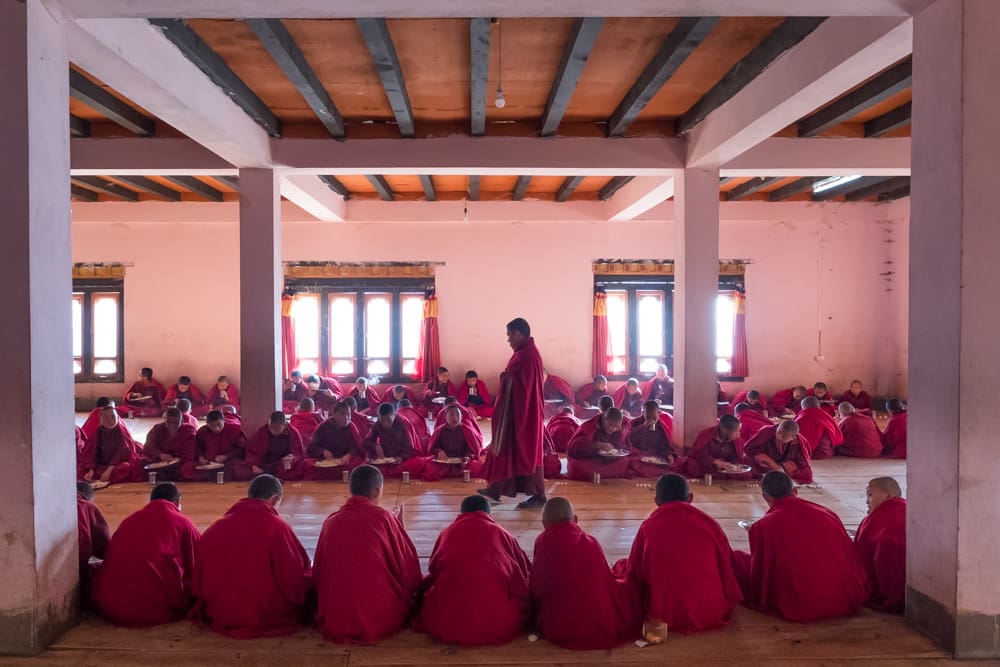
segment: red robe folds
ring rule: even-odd
[[[482,432],[477,420],[476,415],[473,411],[460,404],[456,404],[462,415],[462,419],[463,423],[467,422],[474,427],[477,431]],[[433,427],[435,430],[445,423],[444,411],[442,410],[436,416]]]
[[[625,576],[639,591],[647,618],[666,622],[670,631],[686,634],[720,627],[730,621],[733,606],[742,599],[739,584],[732,567],[732,552],[725,534],[717,522],[707,514],[686,502],[670,502],[659,506],[640,526],[624,569]]]
[[[512,641],[519,633],[530,611],[528,580],[530,565],[528,557],[514,537],[484,512],[472,512],[459,515],[453,523],[442,531],[435,544],[429,561],[429,574],[425,580],[422,606],[413,623],[414,629],[425,632],[443,642],[471,646],[496,645]],[[474,613],[479,609],[488,610],[488,614]]]
[[[188,391],[181,392],[178,384],[173,384],[167,389],[162,402],[164,407],[176,407],[176,403],[179,399],[184,398],[188,399],[191,403],[193,411],[200,409],[205,402],[205,397],[201,390],[192,384],[188,386]]]
[[[291,527],[272,506],[262,500],[246,498],[239,501],[206,530],[198,546],[192,586],[195,603],[190,615],[193,621],[218,633],[239,639],[292,634],[307,621],[306,602],[310,584],[310,562],[307,554]]]
[[[292,426],[286,426],[282,434],[274,436],[270,433],[268,423],[259,428],[247,444],[246,451],[245,465],[238,468],[236,478],[241,481],[248,481],[258,474],[253,471],[251,467],[256,466],[265,472],[276,476],[285,481],[302,480],[304,469],[305,448],[300,435]],[[290,467],[286,469],[282,460],[288,453],[294,457]]]
[[[225,405],[231,405],[236,408],[238,414],[240,407],[239,401],[240,397],[238,388],[231,382],[226,391],[228,399],[223,397],[217,385],[213,385],[206,398],[205,407],[206,411],[218,410]]]
[[[464,470],[469,469],[471,478],[478,478],[482,476],[483,436],[474,422],[467,422],[463,420],[456,428],[450,428],[445,422],[438,426],[430,440],[429,455],[423,474],[424,481],[437,481],[446,477],[462,477]],[[435,460],[441,451],[447,458],[469,458],[468,464],[445,464]]]
[[[906,459],[907,455],[907,413],[903,412],[890,418],[885,430],[882,435],[883,452],[882,455],[886,457]]]
[[[457,397],[457,391],[455,386],[450,380],[442,385],[436,378],[427,383],[422,394],[423,401],[420,407],[431,417],[436,416],[443,406],[434,402],[433,404],[432,399],[445,397]]]
[[[731,414],[735,414],[735,407],[741,403],[747,403],[753,411],[765,417],[768,417],[768,398],[764,395],[760,393],[759,402],[751,404],[748,400],[747,395],[750,390],[742,390],[730,401],[729,405],[726,409],[726,413]]]
[[[749,528],[750,555],[739,551],[733,557],[746,603],[751,606],[793,622],[808,622],[854,614],[862,607],[869,594],[869,587],[863,567],[854,547],[838,516],[829,509],[795,496],[789,496],[776,501],[766,514]]]
[[[566,453],[570,441],[581,423],[574,415],[564,413],[560,413],[550,418],[545,428],[552,440],[555,450],[560,453]]]
[[[195,469],[197,454],[197,433],[194,427],[188,424],[182,423],[176,432],[171,434],[166,424],[161,422],[153,427],[148,433],[143,451],[144,456],[151,462],[161,461],[161,454],[180,459],[180,464],[159,470],[158,474],[162,481],[170,480],[175,481],[193,481],[195,477]]]
[[[157,417],[162,416],[163,412],[161,405],[165,392],[163,385],[154,379],[147,384],[140,381],[135,382],[124,392],[122,403],[116,409],[120,416],[125,417],[132,413],[137,417]],[[130,401],[127,397],[134,392],[150,398]]]
[[[635,393],[631,394],[627,394],[627,385],[623,385],[617,389],[613,395],[614,404],[625,413],[627,417],[635,418],[642,415],[645,400],[643,397],[641,389],[637,389]]]
[[[377,445],[382,447],[383,453],[386,458],[400,458],[402,462],[395,464],[381,464],[377,466],[387,478],[401,478],[403,472],[408,472],[413,479],[421,476],[427,463],[426,456],[421,455],[416,444],[418,437],[413,428],[407,421],[397,417],[390,428],[385,428],[378,422],[373,424],[368,436],[364,439],[363,444],[366,458],[371,461],[377,457],[375,449]]]
[[[200,535],[194,524],[171,502],[164,500],[152,500],[144,507],[123,520],[111,540],[104,560],[94,579],[92,599],[95,606],[111,623],[132,627],[145,627],[171,622],[185,617],[191,604],[191,583],[196,551]]]
[[[229,481],[235,480],[237,470],[246,467],[242,459],[245,453],[246,438],[239,423],[225,422],[222,431],[215,433],[207,426],[203,426],[198,430],[196,438],[198,458],[225,464],[224,473],[224,480]],[[204,481],[214,480],[218,471],[208,471],[196,470],[196,479]]]
[[[753,468],[752,475],[757,478],[761,478],[770,470],[757,463],[755,457],[762,454],[768,456],[784,470],[793,480],[801,484],[813,483],[813,476],[809,454],[811,448],[808,442],[800,434],[795,441],[782,445],[774,438],[778,426],[770,426],[759,430],[755,436],[746,444],[744,462]]]
[[[78,494],[77,499],[80,570],[82,574],[87,571],[90,558],[104,559],[111,536],[109,525],[100,510],[93,502]]]
[[[855,542],[860,559],[866,573],[871,590],[868,605],[876,609],[897,613],[904,612],[906,581],[906,500],[897,497],[886,500],[863,519],[857,531]]]
[[[87,473],[92,471],[94,480],[99,479],[108,468],[114,468],[108,482],[114,484],[141,480],[143,476],[143,462],[140,446],[134,440],[123,423],[119,422],[114,429],[98,428],[93,437],[87,437],[85,444],[78,461],[78,472],[81,479],[86,477]]]
[[[322,415],[316,412],[304,412],[296,411],[289,419],[289,424],[298,431],[304,444],[310,442],[316,430],[324,421]]]
[[[825,459],[833,457],[835,448],[843,444],[844,438],[840,428],[835,419],[821,408],[808,408],[796,414],[795,421],[799,426],[801,437],[813,447],[809,453],[810,459]]]
[[[707,474],[728,479],[744,479],[748,475],[730,475],[717,471],[714,465],[714,460],[720,459],[732,464],[740,464],[744,456],[744,445],[742,439],[730,440],[723,441],[719,434],[718,424],[705,429],[699,433],[686,458],[678,464],[678,470],[689,477],[700,478]]]
[[[401,523],[390,513],[363,496],[351,496],[344,505],[325,520],[315,553],[313,575],[313,585],[318,594],[317,625],[327,640],[345,643],[372,643],[400,629],[407,621],[415,609],[422,580],[422,576],[416,550]]]
[[[286,380],[283,387],[282,400],[283,411],[290,414],[296,412],[302,399],[309,397],[309,389],[304,381],[294,382],[290,380]]]
[[[310,396],[313,400],[316,409],[330,412],[343,395],[343,391],[340,384],[336,379],[328,377],[320,377],[320,385],[316,391],[310,391]],[[326,393],[328,389],[333,395]]]
[[[80,428],[86,440],[92,439],[100,426],[100,416],[103,408],[96,408],[91,411],[81,427]],[[120,427],[131,437],[130,433],[126,425],[120,421]]]
[[[560,647],[577,650],[609,649],[639,637],[642,623],[642,608],[635,588],[612,574],[599,541],[586,533],[575,523],[566,521],[548,527],[536,538],[529,584],[536,611],[537,626],[544,638]]]
[[[549,374],[543,385],[543,394],[545,400],[561,399],[564,404],[570,404],[574,402],[575,395],[570,384],[563,378]]]
[[[871,398],[867,391],[863,390],[856,396],[848,390],[841,395],[838,402],[847,402],[853,405],[858,410],[871,411]]]
[[[654,376],[647,382],[643,388],[643,396],[645,400],[653,400],[665,405],[673,405],[674,381],[671,377],[659,378]]]
[[[351,421],[357,428],[363,440],[370,432],[372,423],[365,414],[355,411],[351,411]]]
[[[628,442],[622,429],[610,435],[604,430],[603,416],[599,415],[580,425],[569,444],[567,452],[567,479],[579,481],[592,481],[595,473],[600,473],[602,479],[625,478],[629,470],[629,457],[608,457],[600,455],[597,443],[608,443],[616,449],[628,450]]]
[[[836,453],[840,455],[864,458],[877,458],[881,456],[882,451],[881,434],[875,421],[869,416],[858,413],[854,413],[841,420],[839,424],[843,437],[843,444],[836,448]]]
[[[652,463],[644,463],[641,459],[645,457],[658,457],[672,462],[676,459],[677,453],[673,448],[672,441],[673,417],[666,413],[660,411],[658,421],[652,431],[646,426],[644,417],[640,416],[632,421],[627,432],[627,438],[630,453],[628,477],[642,477],[657,478],[670,471],[669,467]]]
[[[358,408],[357,412],[372,413],[376,410],[378,405],[382,402],[382,398],[374,388],[367,386],[363,398],[355,385],[347,395],[354,398],[357,403]]]
[[[575,400],[578,406],[582,408],[592,406],[597,407],[602,396],[610,396],[607,390],[599,390],[592,382],[581,387],[575,394]]]
[[[458,401],[461,405],[474,411],[477,416],[485,418],[490,418],[493,414],[494,409],[492,400],[487,387],[483,381],[477,379],[476,384],[475,393],[471,392],[467,383],[463,383],[459,389],[457,395]]]
[[[738,417],[741,423],[740,437],[744,442],[748,442],[760,429],[769,427],[774,425],[766,415],[760,412],[753,410],[744,410]]]
[[[429,451],[430,433],[428,430],[426,419],[416,408],[410,407],[404,407],[397,410],[397,417],[407,422],[410,426],[417,439],[414,443],[415,448],[419,454],[424,455]]]
[[[304,475],[306,480],[332,480],[339,481],[345,471],[350,471],[363,463],[362,446],[362,439],[354,423],[349,423],[341,429],[333,419],[328,419],[317,428],[310,441],[307,450],[308,458],[305,467]],[[332,458],[343,460],[347,456],[346,461],[335,467],[316,467],[315,463],[324,459],[327,451]]]
[[[793,398],[794,388],[788,388],[775,393],[772,397],[770,404],[770,410],[774,415],[779,416],[788,411],[798,413],[801,409],[801,401]]]

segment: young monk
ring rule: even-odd
[[[654,400],[657,404],[668,405],[673,405],[674,383],[673,379],[669,376],[668,367],[664,364],[660,364],[657,368],[654,377],[647,382],[643,391],[643,396],[645,400]]]
[[[363,440],[367,436],[371,429],[371,423],[368,417],[360,411],[355,398],[349,396],[343,401],[350,410],[351,421],[358,430],[360,436]]]
[[[700,478],[707,474],[727,479],[747,479],[749,474],[734,474],[721,472],[726,466],[742,464],[744,453],[744,444],[740,437],[741,423],[734,415],[724,415],[717,424],[707,428],[699,433],[686,458],[679,462],[677,466],[678,471],[690,478]]]
[[[323,411],[330,411],[336,403],[340,401],[343,391],[339,383],[334,378],[324,377],[313,374],[306,377],[306,382],[309,393],[309,397],[313,399],[316,409]]]
[[[785,421],[779,425],[762,428],[745,446],[745,462],[752,467],[753,477],[761,478],[768,472],[777,471],[784,472],[800,484],[812,483],[813,477],[809,455],[812,446],[801,436],[798,424],[793,421]]]
[[[446,398],[450,396],[457,396],[457,391],[454,385],[450,380],[450,375],[448,369],[442,366],[438,368],[436,378],[427,383],[423,393],[424,406],[430,415],[434,416],[440,411],[441,407],[439,404],[433,403],[433,399],[437,399]]]
[[[314,433],[319,426],[324,421],[322,417],[315,409],[315,404],[311,398],[306,397],[300,401],[296,411],[289,418],[289,424],[298,431],[303,443],[308,443],[312,438]]]
[[[567,451],[567,478],[579,481],[591,481],[596,473],[600,473],[602,479],[625,478],[629,469],[629,456],[609,456],[605,453],[616,453],[623,449],[627,452],[628,444],[623,438],[622,428],[623,416],[620,410],[613,408],[583,423],[577,430],[570,442]]]
[[[375,390],[371,387],[367,378],[359,377],[348,395],[349,398],[353,398],[356,403],[356,408],[352,409],[352,412],[361,412],[367,414],[377,410],[377,406],[381,403],[381,398]]]
[[[310,439],[307,451],[310,458],[305,468],[305,478],[311,480],[340,480],[344,472],[352,470],[363,463],[362,439],[357,427],[352,420],[350,408],[345,401],[335,405],[330,418],[320,425]],[[333,467],[318,467],[314,464],[320,461],[329,461]]]
[[[536,624],[544,638],[560,647],[575,650],[592,650],[609,649],[639,637],[642,620],[642,610],[636,589],[613,575],[599,541],[580,528],[572,506],[566,498],[554,497],[547,501],[542,513],[543,532],[535,540],[529,585],[536,612]]]
[[[288,379],[283,383],[282,398],[282,403],[283,411],[289,413],[293,413],[297,410],[302,399],[309,397],[309,389],[304,380],[301,371],[297,370],[293,370]]]
[[[677,453],[672,444],[673,418],[668,414],[661,411],[655,401],[648,401],[644,404],[643,415],[632,421],[627,436],[630,451],[629,470],[628,476],[658,478],[677,460]],[[649,463],[641,460],[646,457],[656,457],[663,460],[665,464]]]
[[[738,403],[734,409],[734,414],[741,423],[740,436],[744,443],[748,442],[760,429],[772,426],[772,421],[760,412],[755,410],[745,403]]]
[[[235,408],[235,412],[239,413],[239,392],[236,386],[231,383],[228,376],[223,375],[219,376],[216,383],[209,392],[206,398],[206,405],[208,410],[217,410],[227,405],[231,405]]]
[[[798,412],[801,408],[801,400],[807,396],[807,389],[803,386],[798,386],[782,390],[774,394],[771,400],[771,408],[770,412],[775,416],[780,416],[784,414],[793,414]]]
[[[174,406],[166,410],[164,421],[156,425],[148,432],[142,454],[152,462],[166,462],[180,459],[175,465],[157,470],[158,476],[167,481],[193,481],[195,477],[195,469],[197,454],[197,433],[194,427],[182,421],[180,410]]]
[[[81,431],[85,439],[89,440],[93,438],[101,424],[101,415],[104,408],[109,406],[113,409],[116,408],[114,400],[103,395],[96,400],[95,408],[90,412],[81,427]],[[127,432],[129,432],[123,421],[121,427]]]
[[[200,533],[191,520],[180,512],[181,495],[174,483],[158,483],[152,490],[149,504],[124,519],[112,537],[104,560],[94,579],[92,601],[99,612],[113,624],[131,627],[147,627],[171,622],[185,618],[192,602],[190,585]]]
[[[769,508],[766,514],[749,528],[750,553],[734,552],[734,564],[746,604],[763,612],[776,615],[788,621],[804,623],[854,614],[862,607],[870,592],[864,570],[851,540],[837,515],[825,507],[798,497],[791,478],[782,471],[771,471],[761,481],[762,495]]]
[[[457,398],[460,404],[472,410],[477,417],[490,418],[493,413],[493,404],[488,390],[485,383],[479,379],[476,371],[471,370],[466,373],[465,383],[459,389]]]
[[[100,425],[92,437],[87,437],[77,468],[85,481],[97,480],[114,484],[132,481],[139,481],[142,477],[142,464],[141,449],[120,420],[114,406],[109,405],[102,408]]]
[[[863,388],[863,383],[859,380],[852,380],[848,390],[841,395],[840,402],[845,402],[849,403],[859,411],[871,411],[871,396]]]
[[[251,482],[246,497],[237,502],[205,531],[199,544],[192,582],[192,591],[195,601],[190,616],[195,623],[223,635],[239,639],[288,635],[300,628],[308,619],[306,600],[310,585],[310,559],[292,528],[277,512],[283,495],[282,483],[272,475],[260,475]]]
[[[196,437],[198,460],[198,465],[205,465],[211,462],[223,464],[224,481],[233,481],[236,477],[237,470],[245,465],[242,459],[245,452],[246,440],[240,424],[226,421],[221,411],[213,410],[206,417],[207,424],[199,429]],[[215,479],[218,471],[204,470],[196,470],[196,480],[207,481]]]
[[[285,481],[299,480],[303,479],[305,450],[300,434],[286,422],[286,417],[282,411],[272,413],[267,424],[261,426],[247,444],[245,464],[237,472],[237,480],[246,481],[260,474],[266,473],[274,475]]]
[[[643,411],[644,400],[639,386],[639,382],[636,378],[631,378],[613,394],[614,404],[629,418],[635,418],[641,416]]]
[[[575,416],[573,407],[568,405],[560,408],[558,413],[554,416],[550,418],[545,427],[546,431],[552,439],[555,451],[561,453],[566,453],[570,441],[580,425],[580,421]]]
[[[397,417],[396,412],[391,404],[383,403],[379,408],[379,417],[363,442],[366,457],[369,461],[387,459],[400,459],[395,463],[381,463],[376,466],[382,475],[392,478],[400,478],[404,472],[408,472],[412,478],[419,478],[427,464],[426,457],[420,455],[418,436],[408,422]]]
[[[577,405],[584,409],[594,408],[598,407],[600,399],[605,396],[610,396],[607,390],[607,386],[608,382],[606,377],[602,375],[596,375],[592,382],[585,385],[578,390],[575,397]]]
[[[109,525],[97,505],[93,502],[94,490],[88,482],[78,480],[77,486],[78,535],[80,579],[81,583],[81,596],[85,599],[89,599],[92,580],[90,562],[90,558],[104,559],[111,536]]]
[[[835,451],[836,455],[864,458],[879,458],[882,452],[881,433],[875,421],[871,416],[860,413],[853,404],[845,401],[840,404],[838,408],[840,419],[838,423],[843,435],[843,442]]]
[[[768,399],[755,389],[751,389],[738,392],[730,403],[727,412],[735,415],[735,409],[737,405],[744,403],[752,410],[764,417],[768,417]]]
[[[416,550],[404,528],[402,506],[391,512],[379,507],[383,486],[383,474],[374,466],[362,465],[351,472],[350,487],[351,496],[341,508],[328,516],[323,525],[315,553],[312,581],[318,596],[316,623],[325,638],[334,642],[371,644],[401,628],[415,610],[423,578]]]
[[[543,371],[543,395],[545,400],[554,400],[559,399],[565,404],[570,404],[574,402],[575,398],[575,393],[568,382],[561,377],[550,374],[546,371]]]
[[[482,432],[475,414],[472,410],[459,403],[457,397],[448,397],[444,403],[443,408],[447,408],[453,405],[457,407],[462,415],[463,422],[468,422],[470,426],[474,427],[477,431]],[[433,427],[434,431],[444,423],[444,411],[442,410],[436,416]]]
[[[464,470],[469,470],[471,478],[478,478],[482,476],[483,436],[473,421],[471,423],[464,419],[459,404],[452,404],[443,410],[444,422],[438,425],[431,438],[429,448],[430,457],[423,473],[424,481],[437,481],[446,477],[462,477]],[[464,459],[463,463],[444,463],[448,459]]]
[[[815,397],[822,403],[830,403],[834,402],[834,398],[825,383],[821,382],[816,382],[811,391],[807,392],[807,394]]]
[[[163,399],[162,405],[164,408],[171,407],[178,407],[178,401],[181,399],[187,399],[190,403],[192,409],[201,409],[205,401],[205,396],[197,386],[193,385],[190,377],[182,374],[179,378],[176,384],[171,385],[167,390]]]
[[[239,414],[238,414],[235,406],[226,404],[222,406],[219,409],[227,423],[230,422],[240,425],[242,424],[242,420]]]
[[[616,564],[616,568],[639,591],[646,619],[665,622],[671,632],[686,634],[717,628],[730,622],[733,607],[742,599],[740,587],[732,568],[732,551],[725,534],[717,522],[707,514],[692,505],[693,497],[686,480],[676,473],[660,476],[656,486],[656,509],[640,526],[627,561]]]
[[[121,416],[126,417],[131,413],[138,417],[159,417],[163,414],[161,404],[165,394],[162,384],[153,378],[153,372],[151,368],[145,367],[140,370],[138,378],[124,393],[123,404],[117,408]]]
[[[181,398],[177,400],[176,407],[181,412],[182,423],[190,425],[197,430],[200,426],[197,418],[193,415],[191,402],[185,398]]]
[[[883,453],[884,457],[905,459],[907,455],[907,415],[905,407],[900,399],[893,397],[888,400],[886,404],[887,409],[891,416],[882,435]]]
[[[399,402],[399,406],[396,411],[397,417],[407,422],[412,429],[412,433],[416,435],[417,439],[414,443],[416,449],[419,454],[425,454],[429,451],[430,435],[425,417],[417,410],[409,400],[404,398]]]
[[[812,460],[833,458],[835,448],[843,444],[844,438],[840,428],[835,419],[828,414],[821,406],[819,397],[814,396],[808,396],[801,401],[801,411],[796,415],[794,420],[799,426],[801,436],[813,447],[808,456]]]
[[[890,477],[880,477],[871,480],[866,489],[868,514],[859,525],[855,539],[858,554],[867,576],[871,591],[867,604],[872,608],[893,613],[904,612],[906,581],[906,502],[897,481]]]
[[[414,629],[424,632],[445,643],[472,646],[498,645],[511,642],[520,632],[530,612],[530,597],[528,585],[530,561],[515,537],[492,519],[489,501],[484,496],[472,495],[462,500],[459,517],[441,532],[431,553],[428,576],[424,579],[422,605],[413,622]],[[487,609],[489,614],[469,613],[474,609]]]

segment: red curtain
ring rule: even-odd
[[[425,297],[423,307],[423,316],[421,334],[418,351],[418,357],[416,361],[416,378],[427,383],[435,378],[437,370],[441,364],[438,325],[438,300],[434,293],[428,293]]]
[[[609,365],[609,337],[608,328],[606,294],[602,291],[597,291],[594,298],[593,321],[594,326],[592,366],[593,375],[608,375]]]
[[[282,371],[284,379],[290,377],[291,372],[297,368],[298,364],[298,360],[296,350],[294,330],[292,318],[292,309],[294,301],[294,295],[287,293],[283,293],[281,301],[282,354]]]
[[[730,375],[734,377],[745,377],[749,376],[748,367],[748,355],[746,329],[746,310],[745,306],[746,296],[738,290],[733,293],[735,312],[733,330],[733,352]]]

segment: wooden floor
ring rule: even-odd
[[[188,665],[275,664],[290,660],[296,665],[516,665],[659,664],[675,661],[703,664],[840,665],[877,664],[881,665],[942,664],[949,661],[932,643],[905,626],[902,619],[866,611],[857,617],[809,625],[791,624],[739,607],[733,622],[725,629],[691,637],[671,636],[663,646],[639,648],[633,645],[606,652],[565,652],[543,641],[530,642],[526,636],[504,647],[469,649],[443,645],[408,630],[373,647],[347,647],[328,644],[311,628],[286,638],[239,641],[217,636],[183,622],[148,630],[122,630],[90,617],[58,640],[45,654],[32,660],[0,660],[0,664],[97,665]],[[586,483],[550,481],[548,494],[568,497],[574,504],[583,527],[601,540],[610,561],[626,556],[638,526],[653,508],[652,481],[610,480],[598,486]],[[436,536],[456,515],[461,498],[473,492],[477,484],[458,481],[431,484],[391,482],[386,485],[384,505],[406,505],[406,525],[425,567]],[[865,483],[873,476],[892,475],[905,485],[905,462],[837,459],[815,464],[817,488],[800,488],[800,495],[830,507],[840,515],[848,528],[855,528],[865,514]],[[737,520],[762,516],[766,509],[758,488],[742,483],[717,483],[710,486],[694,484],[695,504],[718,519],[735,549],[747,549],[747,537]],[[312,555],[323,519],[346,499],[346,484],[302,482],[287,485],[281,511]],[[245,484],[186,484],[181,486],[183,511],[204,529],[245,493]],[[145,502],[150,488],[146,483],[113,487],[99,492],[96,500],[113,526]],[[541,528],[540,511],[518,511],[508,501],[494,510],[494,517],[516,536],[529,555]]]

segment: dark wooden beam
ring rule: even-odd
[[[71,184],[71,196],[80,199],[90,202],[94,202],[98,201],[98,196],[96,192],[79,186],[75,184]]]
[[[425,199],[428,201],[436,201],[436,193],[432,176],[428,175],[420,175],[419,178],[425,194]]]
[[[469,176],[468,189],[468,198],[472,201],[478,201],[480,197],[480,176],[476,175]]]
[[[708,35],[719,21],[717,17],[681,18],[674,30],[666,37],[659,50],[619,104],[608,120],[607,136],[622,136],[629,126],[683,63]]]
[[[532,178],[532,175],[520,175],[517,180],[512,195],[512,201],[521,201],[525,195]]]
[[[334,176],[330,175],[319,175],[318,178],[329,188],[336,193],[342,196],[345,200],[349,200],[351,198],[351,194],[347,187],[338,179]]]
[[[851,118],[862,111],[878,104],[909,87],[912,82],[912,64],[909,59],[884,72],[865,84],[799,122],[799,136],[808,137],[817,135]]]
[[[781,201],[789,197],[812,189],[813,185],[817,182],[824,179],[817,177],[806,177],[798,180],[769,192],[769,201],[774,202]]]
[[[269,53],[332,136],[339,139],[345,137],[345,123],[339,111],[291,35],[279,19],[245,19],[246,24],[252,29]]]
[[[235,176],[227,176],[213,175],[212,178],[238,191],[239,189],[239,178]]]
[[[394,201],[394,194],[391,187],[383,176],[377,175],[366,175],[367,179],[379,195],[382,200],[387,201]]]
[[[720,177],[719,182],[720,182],[720,186],[730,182],[735,179],[733,178],[735,177]]]
[[[150,23],[160,29],[166,38],[170,41],[219,88],[240,107],[271,136],[280,136],[281,130],[280,123],[264,102],[234,73],[220,56],[216,53],[181,19],[149,19]]]
[[[893,177],[862,177],[822,191],[818,193],[814,192],[813,197],[813,201],[826,201],[841,196],[847,195],[854,192],[867,189],[872,186],[881,184],[891,179]]]
[[[485,134],[486,106],[488,79],[491,18],[470,18],[470,38],[471,72],[470,76],[471,132],[472,136],[481,136]]]
[[[167,201],[180,201],[181,197],[180,193],[148,178],[141,176],[115,176],[116,179],[136,189],[159,197]]]
[[[155,125],[154,121],[131,107],[75,70],[69,70],[69,92],[70,96],[135,134],[141,136],[151,136],[155,130]]]
[[[883,136],[888,133],[899,128],[910,125],[911,121],[912,103],[905,104],[882,115],[865,122],[864,126],[865,136],[873,138]]]
[[[192,176],[161,176],[166,180],[190,191],[208,200],[218,202],[222,202],[224,197],[222,192],[198,179]]]
[[[583,180],[584,176],[570,176],[565,179],[558,189],[555,196],[555,201],[560,202],[565,202],[575,190]]]
[[[756,192],[783,179],[776,177],[758,177],[745,182],[725,193],[725,197],[727,201],[736,201]]]
[[[613,178],[599,190],[598,198],[601,202],[609,199],[622,187],[631,181],[635,177],[631,176],[618,176]]]
[[[542,121],[541,136],[551,136],[555,133],[562,119],[605,19],[596,17],[576,18],[566,43],[558,72],[551,88]]]
[[[117,184],[95,176],[71,176],[71,182],[81,186],[104,193],[126,201],[137,202],[139,199],[138,193]]]
[[[71,137],[89,137],[91,133],[91,129],[89,121],[72,114],[70,114],[70,120],[69,124]]]
[[[791,17],[786,19],[746,56],[734,65],[720,81],[682,116],[677,125],[678,134],[687,133],[706,118],[712,112],[730,99],[765,70],[778,57],[799,43],[815,30],[826,19],[819,17]]]
[[[881,195],[898,190],[902,188],[909,188],[910,182],[910,178],[905,176],[891,178],[874,183],[868,186],[851,191],[846,198],[849,201],[861,201],[873,196]]]
[[[891,201],[910,196],[910,186],[908,185],[893,191],[885,193],[879,195],[879,201]]]
[[[403,75],[385,19],[381,18],[357,18],[356,21],[371,55],[396,119],[401,134],[405,137],[414,137],[414,119]]]

